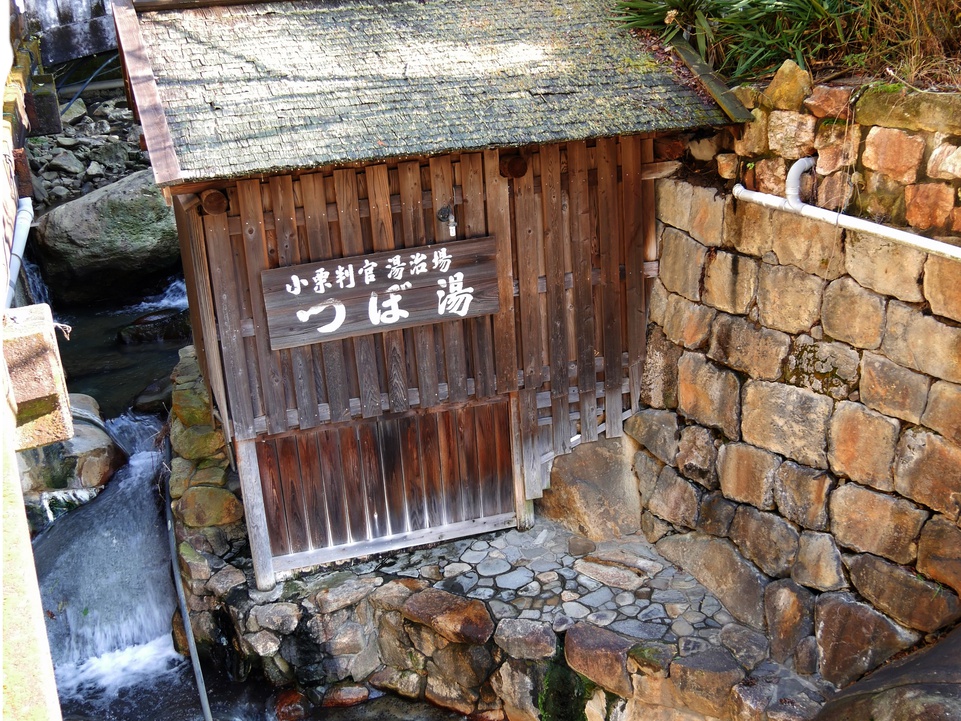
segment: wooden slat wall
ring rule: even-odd
[[[620,435],[624,417],[637,409],[646,317],[644,263],[655,259],[651,139],[610,138],[529,149],[526,175],[509,179],[500,175],[497,150],[244,181],[225,188],[230,201],[226,215],[202,216],[193,208],[195,226],[204,230],[211,295],[235,437],[254,441],[263,472],[264,510],[272,533],[269,554],[293,558],[385,536],[415,535],[520,509],[520,499],[538,498],[547,484],[552,459],[581,442]],[[449,224],[437,217],[442,206],[454,207],[457,240],[491,235],[497,239],[500,310],[493,316],[380,333],[275,352],[268,348],[260,274],[265,269],[394,249],[403,254],[449,239]]]

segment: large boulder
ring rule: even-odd
[[[68,304],[97,302],[142,294],[145,286],[168,277],[179,265],[179,243],[172,210],[167,207],[150,170],[143,170],[54,209],[42,217],[37,225],[36,244],[43,273],[55,300]]]

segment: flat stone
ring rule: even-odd
[[[816,601],[815,628],[818,646],[819,668],[821,675],[830,682],[838,686],[846,685],[879,665],[896,653],[913,645],[919,638],[919,634],[902,628],[866,604],[855,601],[851,593],[822,593]]]
[[[920,136],[912,135],[904,131],[888,127],[871,127],[865,140],[865,148],[861,159],[866,167],[880,172],[903,184],[914,183],[917,177],[925,147],[924,139]]]
[[[788,578],[770,583],[765,590],[764,605],[769,637],[771,642],[771,658],[778,663],[783,663],[791,657],[798,643],[805,637],[813,634],[814,595]]]
[[[678,449],[678,415],[668,410],[644,409],[630,417],[624,424],[624,432],[633,437],[636,441],[664,463],[673,465]]]
[[[735,373],[726,369],[720,368],[706,360],[703,355],[685,352],[678,363],[679,413],[703,425],[715,428],[723,432],[729,439],[738,440],[740,436],[740,385]]]
[[[852,584],[867,601],[902,625],[927,633],[939,630],[961,618],[961,605],[955,593],[923,578],[915,572],[871,555],[863,554],[849,559],[847,564]]]
[[[804,99],[803,106],[814,116],[820,118],[829,118],[837,120],[846,120],[850,118],[852,111],[850,104],[853,88],[827,85],[815,85],[812,90],[810,95]]]
[[[831,534],[806,531],[800,534],[797,558],[791,572],[792,579],[799,584],[822,591],[833,591],[847,588],[848,584],[844,573],[841,555]]]
[[[842,343],[816,341],[808,335],[799,335],[794,341],[787,363],[785,378],[787,382],[839,400],[846,400],[858,387],[860,357],[856,351]]]
[[[516,590],[529,583],[533,580],[533,572],[527,568],[522,567],[496,577],[495,582],[498,588],[512,590]]]
[[[961,447],[933,433],[914,428],[905,432],[898,445],[894,476],[894,484],[898,493],[942,513],[951,520],[958,521],[961,512]]]
[[[860,399],[867,406],[883,414],[896,417],[912,423],[918,423],[925,408],[931,383],[930,379],[889,360],[883,356],[865,352],[862,359],[861,368]]]
[[[666,636],[667,627],[659,623],[646,622],[638,619],[628,619],[616,621],[610,624],[609,628],[618,633],[631,638],[652,641],[660,640]]]
[[[906,500],[882,494],[865,488],[855,483],[848,483],[834,491],[830,499],[831,529],[839,545],[860,551],[882,556],[898,563],[910,563],[916,558],[917,548],[915,541],[929,514]]]
[[[730,531],[730,538],[736,544],[743,555],[752,561],[768,575],[776,578],[788,576],[797,554],[799,535],[789,522],[775,514],[762,512],[748,505],[742,505],[737,509]]]
[[[754,259],[740,254],[718,251],[708,256],[704,278],[704,291],[702,297],[703,302],[724,312],[743,315],[747,313],[757,291],[758,262]]]
[[[562,604],[562,607],[565,614],[571,618],[576,619],[585,618],[590,614],[591,610],[582,604],[576,601],[567,601]]]
[[[476,600],[467,600],[437,589],[428,589],[412,595],[405,603],[402,612],[409,620],[429,626],[443,637],[456,643],[484,644],[494,632],[494,624],[484,604]]]
[[[604,627],[610,625],[618,616],[617,612],[612,610],[601,610],[589,614],[586,619],[587,622],[600,627]]]
[[[718,452],[715,442],[714,434],[708,429],[700,426],[693,425],[681,429],[676,458],[676,466],[681,475],[693,481],[710,490],[717,488],[719,483],[716,464]]]
[[[746,442],[789,457],[805,465],[820,468],[827,468],[826,439],[829,420],[833,410],[833,401],[829,398],[811,391],[782,384],[759,381],[748,381],[744,387],[742,433]],[[771,421],[776,412],[777,424]]]
[[[759,663],[768,657],[770,644],[765,634],[740,624],[730,623],[721,628],[719,636],[720,643],[729,650],[741,665],[749,671],[753,670]]]
[[[677,526],[693,529],[697,524],[697,518],[699,499],[699,493],[694,485],[680,477],[672,467],[666,465],[661,471],[648,505],[648,509],[657,516]]]
[[[655,180],[655,189],[656,215],[657,219],[670,226],[686,231],[690,228],[690,221],[693,203],[693,186],[685,181],[672,178]]]
[[[943,517],[935,515],[925,524],[920,537],[917,564],[918,570],[930,578],[946,585],[961,593],[961,529]]]
[[[891,491],[894,487],[892,467],[900,426],[897,421],[867,408],[859,403],[841,402],[836,406],[829,430],[829,447],[828,456],[831,470],[835,473],[880,490]]]
[[[632,693],[632,686],[627,667],[628,653],[633,646],[631,642],[612,632],[586,623],[579,623],[568,629],[565,640],[565,658],[569,667],[611,692],[623,697],[630,697]]]
[[[923,300],[923,296],[920,282],[926,257],[924,252],[894,241],[858,231],[848,231],[846,242],[846,263],[845,268],[848,274],[863,287],[873,290],[883,295],[893,296],[904,301],[915,302]]]
[[[728,540],[697,533],[664,537],[654,545],[664,557],[688,571],[713,593],[730,612],[741,621],[759,629],[764,628],[763,593],[768,579],[740,555],[734,545]]]
[[[711,325],[710,347],[707,354],[709,358],[729,367],[745,372],[752,377],[767,380],[775,380],[780,378],[784,361],[791,347],[790,337],[784,333],[755,325],[745,318],[723,314],[718,315]]]
[[[704,187],[692,186],[692,203],[690,213],[690,223],[689,232],[694,239],[710,247],[718,247],[723,244],[724,222],[725,214],[733,211],[733,198],[727,194],[719,192],[716,188],[708,186]]]
[[[775,507],[774,496],[775,475],[783,459],[774,454],[746,443],[731,443],[720,447],[717,464],[721,490],[726,498],[752,505],[757,508],[771,510]]]
[[[338,573],[325,580],[312,599],[319,613],[329,614],[346,607],[354,605],[366,597],[383,583],[383,579],[378,577],[372,578],[358,578],[350,573]]]
[[[606,586],[633,591],[644,585],[644,580],[635,573],[625,568],[591,562],[587,560],[580,559],[574,562],[574,569],[580,573],[598,581]]]
[[[824,281],[817,276],[806,273],[792,266],[769,265],[763,262],[759,270],[757,300],[761,323],[765,326],[789,333],[808,332],[819,320]]]
[[[691,349],[699,349],[706,344],[717,312],[711,307],[690,301],[679,295],[672,293],[666,299],[663,317],[663,330],[669,340],[681,346]]]
[[[719,717],[724,714],[731,691],[745,676],[743,669],[725,648],[713,648],[702,653],[675,659],[670,665],[670,677],[674,682],[679,699],[690,709],[710,716]]]
[[[937,381],[931,386],[928,396],[928,400],[923,414],[921,418],[921,424],[936,431],[951,441],[961,444],[961,385],[941,381]]]
[[[679,294],[688,300],[696,302],[700,300],[700,289],[703,270],[707,255],[707,248],[683,232],[672,227],[666,227],[661,237],[661,256],[658,277],[668,291]]]
[[[498,558],[488,558],[476,566],[476,570],[479,575],[486,577],[493,577],[511,570],[511,564],[504,559]]]
[[[354,706],[362,703],[368,700],[370,694],[369,689],[362,685],[345,683],[336,685],[329,690],[325,695],[323,701],[322,706],[326,708],[344,708]]]
[[[828,473],[787,461],[777,468],[774,478],[774,496],[778,510],[787,519],[803,527],[816,530],[828,530],[828,497],[835,485],[835,479]]]
[[[932,316],[928,316],[903,303],[893,301],[889,303],[887,323],[881,349],[882,353],[896,363],[944,380],[961,384],[961,365],[958,361],[961,356],[961,328],[941,322]]]
[[[776,211],[773,217],[774,227],[773,250],[780,264],[790,266],[804,272],[829,281],[837,278],[845,273],[845,250],[844,239],[840,229],[831,223],[827,223],[788,212]],[[797,276],[792,277],[802,278],[803,282],[813,285],[813,281]]]

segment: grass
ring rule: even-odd
[[[657,31],[665,41],[682,34],[716,70],[734,80],[754,79],[769,74],[789,57],[819,77],[853,74],[936,90],[961,90],[961,3],[954,0],[618,0],[617,16],[628,27]]]

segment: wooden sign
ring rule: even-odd
[[[271,349],[276,350],[356,336],[496,313],[499,308],[494,237],[394,250],[314,263],[263,270],[261,277],[267,316],[267,327]]]

